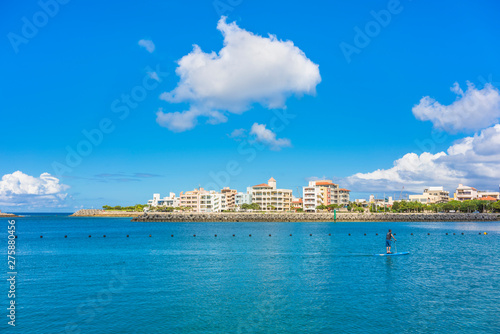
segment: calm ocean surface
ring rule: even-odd
[[[47,215],[16,218],[17,239],[16,328],[7,325],[8,282],[4,281],[0,309],[0,333],[327,333],[500,333],[500,223],[187,223],[133,223],[127,218],[73,218]],[[385,233],[389,227],[396,233],[398,251],[410,251],[411,255],[388,258],[370,255],[384,252]],[[0,219],[0,243],[3,254],[7,253],[7,219]],[[7,255],[1,267],[3,278],[7,275]]]

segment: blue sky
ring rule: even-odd
[[[7,211],[72,211],[81,207],[144,203],[157,191],[163,194],[216,184],[243,190],[248,186],[264,182],[273,176],[281,187],[295,190],[312,178],[330,178],[353,191],[351,198],[365,197],[369,194],[398,193],[403,186],[410,192],[422,191],[424,187],[442,185],[452,192],[459,181],[482,189],[497,190],[500,182],[500,138],[498,89],[500,85],[500,23],[497,17],[500,7],[496,1],[311,1],[304,3],[284,1],[162,1],[106,3],[94,1],[45,2],[53,15],[46,15],[38,1],[5,3],[0,25],[4,37],[0,46],[1,65],[0,106],[2,113],[2,135],[0,156],[0,209]],[[202,67],[191,63],[181,66],[177,61],[193,52],[194,43],[201,49],[195,60],[205,59],[213,51],[216,55]],[[141,93],[145,96],[124,115],[116,110],[123,96]],[[239,50],[226,62],[218,60],[225,38],[217,28],[221,21],[227,30],[228,51]],[[82,142],[88,140],[82,132],[97,129],[104,122],[107,132],[88,148]],[[88,153],[70,168],[66,160],[69,151],[81,147]],[[175,87],[197,89],[196,94],[174,92]],[[248,48],[255,46],[269,57],[261,59]],[[34,32],[23,26],[35,19],[39,25]],[[252,41],[237,38],[237,31],[255,37]],[[139,45],[140,39],[154,44],[154,51]],[[345,45],[357,49],[346,57]],[[236,93],[230,89],[241,82],[243,88]],[[235,171],[226,179],[228,166]],[[248,92],[242,102],[238,92]],[[268,81],[252,83],[267,75]],[[152,71],[157,73],[159,81],[151,78]],[[167,117],[159,121],[159,110]],[[185,81],[179,76],[181,69],[186,76]],[[161,99],[161,93],[170,93],[169,97]],[[359,29],[367,38],[357,37]],[[184,122],[181,127],[171,119]],[[235,70],[249,68],[242,74]],[[377,23],[377,14],[384,23]]]

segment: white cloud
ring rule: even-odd
[[[277,139],[275,133],[268,129],[266,129],[266,125],[262,124],[254,123],[251,128],[250,135],[255,136],[255,140],[259,143],[269,146],[271,150],[280,150],[284,147],[290,147],[291,143],[289,139],[283,138]]]
[[[216,109],[218,118],[223,112],[242,113],[251,108],[253,104],[258,103],[268,108],[283,108],[288,97],[292,95],[315,94],[315,90],[321,79],[318,66],[308,59],[305,54],[290,41],[279,41],[276,36],[262,37],[240,28],[234,23],[226,23],[226,17],[221,17],[216,28],[224,35],[224,46],[219,52],[204,53],[199,46],[195,45],[192,52],[179,59],[176,72],[180,79],[177,87],[172,91],[161,94],[160,98],[171,103],[187,102],[191,105],[190,109],[174,116],[161,117],[167,119],[175,120],[180,117],[189,119],[190,127],[177,127],[172,123],[163,122],[159,124],[178,131],[183,131],[196,126],[196,121],[191,119],[202,116],[209,117],[209,121],[214,118],[210,113]]]
[[[162,108],[156,113],[157,117],[156,122],[160,125],[169,129],[174,132],[181,132],[192,129],[196,126],[198,121],[198,117],[203,116],[208,117],[207,123],[212,124],[216,124],[223,123],[227,121],[227,117],[222,113],[217,111],[211,110],[203,110],[192,106],[189,110],[181,112],[164,113]]]
[[[59,182],[59,180],[48,173],[42,173],[39,177],[35,177],[25,174],[19,170],[11,174],[5,174],[0,181],[0,205],[9,206],[20,206],[24,205],[35,206],[59,206],[68,195],[63,192],[70,187]]]
[[[247,130],[242,128],[238,129],[236,129],[231,132],[232,133],[228,135],[229,137],[237,140],[240,139],[247,137]]]
[[[154,52],[155,48],[154,42],[150,40],[141,39],[138,43],[139,46],[143,47],[150,53]]]
[[[341,180],[356,191],[392,191],[401,190],[404,185],[406,191],[421,192],[427,186],[445,186],[449,190],[453,191],[459,182],[487,190],[494,189],[498,190],[498,185],[500,181],[500,126],[498,124],[470,137],[466,137],[458,141],[448,148],[446,152],[442,152],[435,154],[424,152],[420,156],[414,153],[409,153],[394,162],[392,167],[388,169],[379,169],[373,172],[365,173],[358,173]]]
[[[483,89],[476,89],[472,83],[467,82],[467,89],[465,92],[460,88],[458,82],[450,89],[457,95],[457,99],[450,105],[443,105],[434,99],[426,96],[421,99],[418,105],[414,106],[412,110],[416,118],[423,121],[431,121],[435,128],[441,129],[449,132],[472,131],[476,131],[497,123],[500,118],[500,97],[499,90],[487,82]]]

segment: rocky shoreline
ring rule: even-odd
[[[133,218],[132,221],[139,222],[334,222],[334,213],[142,213]],[[337,213],[336,221],[341,222],[370,222],[368,221],[378,222],[437,221],[500,221],[500,213]]]

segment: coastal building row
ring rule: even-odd
[[[317,207],[321,205],[328,206],[326,205],[335,204],[339,206],[345,206],[349,204],[349,190],[341,188],[330,180],[311,181],[307,187],[303,187],[303,198],[294,198],[292,189],[281,189],[277,187],[277,182],[272,176],[268,182],[248,187],[245,193],[226,187],[217,192],[212,190],[208,191],[200,187],[191,191],[181,192],[177,198],[175,193],[170,193],[168,197],[161,198],[159,193],[153,194],[153,198],[147,202],[150,207],[179,207],[188,208],[193,212],[220,212],[228,210],[239,210],[245,204],[257,204],[261,211],[282,211],[280,212],[302,209],[306,211],[316,211]]]

